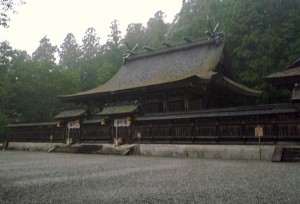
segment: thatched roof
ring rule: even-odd
[[[97,115],[110,115],[123,114],[130,113],[134,112],[137,108],[137,106],[133,105],[126,105],[124,106],[107,107],[106,107]]]
[[[98,114],[99,116],[108,115],[125,114],[132,113],[136,111],[137,111],[138,107],[138,103],[136,102],[126,102],[122,103],[116,103],[106,104],[106,105],[103,110],[99,113]]]
[[[289,85],[293,85],[296,83],[300,82],[300,58],[287,67],[282,71],[273,73],[267,76],[266,79],[270,84],[271,82],[274,86]]]
[[[78,119],[84,116],[86,116],[87,112],[85,109],[80,109],[78,110],[67,110],[60,113],[53,118],[57,119],[61,119],[74,118],[78,118]]]
[[[209,39],[197,41],[190,43],[166,48],[139,54],[134,54],[127,58],[126,61],[114,77],[104,84],[95,88],[79,93],[62,96],[60,97],[64,100],[69,100],[92,96],[99,96],[112,93],[111,94],[126,90],[138,90],[142,88],[155,86],[159,84],[162,85],[171,83],[187,79],[193,77],[208,81],[218,72],[217,68],[219,63],[223,60],[225,37],[221,36],[216,39]]]
[[[216,83],[221,86],[226,87],[232,91],[235,92],[245,95],[250,96],[257,96],[261,94],[261,91],[254,90],[250,88],[236,82],[232,80],[227,77],[218,75],[215,79]]]
[[[300,58],[298,59],[286,68],[287,69],[292,69],[298,67],[300,67]]]
[[[57,122],[38,122],[36,123],[12,123],[7,125],[8,128],[12,128],[25,127],[30,127],[45,126],[56,126],[57,124]]]

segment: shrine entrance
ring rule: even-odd
[[[114,119],[114,125],[113,132],[114,144],[119,145],[132,142],[131,141],[131,117],[126,117],[128,118],[122,118]]]
[[[80,142],[80,124],[78,120],[76,121],[72,121],[67,124],[67,129],[66,142],[68,145],[71,144]]]

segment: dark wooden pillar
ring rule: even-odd
[[[272,123],[273,128],[272,126],[273,130],[273,135],[274,143],[276,144],[278,140],[279,134],[278,128],[278,124],[274,123],[276,122],[274,120]]]
[[[219,136],[218,125],[217,121],[215,124],[215,136]]]
[[[171,122],[170,122],[168,130],[169,142],[172,143],[172,133],[171,135],[172,131],[172,126]]]
[[[243,120],[241,126],[242,126],[241,129],[241,135],[243,138],[243,142],[246,143],[246,134],[245,127],[245,123]]]
[[[164,99],[163,102],[163,112],[168,112],[168,104],[166,99]]]
[[[132,142],[131,129],[131,125],[129,125],[128,130],[128,143],[131,143]]]
[[[78,138],[77,139],[76,143],[81,143],[81,138],[83,130],[82,124],[81,123],[79,130]]]
[[[184,97],[184,109],[185,111],[189,111],[189,101],[187,97]]]
[[[110,140],[113,144],[114,139],[113,141],[114,135],[114,125],[113,127],[114,123],[113,121],[109,127],[109,134]]]

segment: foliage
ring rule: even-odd
[[[9,27],[8,22],[10,21],[10,17],[9,16],[10,12],[16,12],[15,9],[16,6],[26,3],[24,1],[20,0],[0,0],[0,26],[7,27]]]
[[[5,128],[8,123],[9,125],[9,117],[8,119],[7,115],[3,114],[0,113],[0,142],[4,142],[7,138],[8,134],[8,132],[7,128]]]
[[[82,41],[83,45],[81,46],[82,54],[79,62],[80,66],[79,71],[80,69],[80,79],[81,85],[84,90],[92,88],[96,85],[96,79],[97,73],[96,75],[97,66],[95,66],[97,57],[100,51],[100,39],[97,35],[96,30],[93,28],[88,28]]]
[[[107,43],[109,47],[113,49],[114,48],[119,48],[121,41],[121,31],[119,29],[119,22],[117,20],[113,20],[111,23],[110,30],[111,28],[111,33],[112,34],[108,35],[108,39]]]
[[[132,50],[134,46],[138,45],[142,45],[146,43],[144,43],[145,27],[140,23],[132,23],[130,24],[129,24],[126,30],[126,34],[123,40],[126,46],[127,50]]]
[[[52,46],[52,45],[49,38],[46,37],[48,36],[44,36],[40,41],[39,47],[33,52],[32,56],[33,60],[43,63],[48,63],[51,65],[49,66],[54,65],[55,61],[56,60],[55,55],[57,51],[57,46]]]
[[[83,53],[82,58],[85,61],[87,61],[91,59],[95,58],[100,50],[100,39],[97,35],[96,30],[93,28],[88,28],[82,41],[83,44],[81,48]]]
[[[3,74],[7,72],[10,66],[10,58],[12,57],[13,53],[12,48],[9,43],[8,41],[5,41],[0,43],[0,74]]]
[[[287,1],[277,0],[245,0],[241,1],[231,0],[184,0],[181,11],[176,17],[172,26],[169,37],[169,41],[178,41],[181,37],[186,35],[192,38],[198,38],[204,34],[203,30],[210,30],[208,17],[213,26],[220,22],[218,30],[222,31],[226,34],[229,53],[233,68],[241,81],[248,86],[263,90],[262,102],[269,103],[273,97],[268,95],[273,93],[264,84],[264,77],[271,73],[281,70],[300,56],[300,29],[298,25],[300,18],[298,14],[300,13],[300,1],[294,0]]]
[[[25,51],[13,50],[10,52],[0,53],[9,60],[9,66],[6,67],[6,72],[0,75],[1,76],[0,89],[1,100],[0,107],[0,114],[6,116],[11,122],[28,121],[47,121],[52,120],[54,115],[58,113],[62,108],[63,104],[58,100],[57,95],[66,94],[71,92],[78,91],[79,78],[77,74],[73,74],[68,70],[61,69],[54,63],[47,59],[53,59],[52,56],[47,55],[47,57],[40,55],[36,59],[32,59]]]
[[[74,35],[72,33],[68,33],[64,40],[64,41],[60,47],[59,54],[60,59],[59,62],[60,65],[65,68],[74,69],[78,68],[78,64],[80,60],[81,54],[82,54],[79,46],[76,40]]]
[[[151,48],[153,47],[154,48],[161,47],[162,43],[166,40],[166,36],[169,29],[169,24],[167,24],[164,22],[165,14],[161,11],[157,11],[152,19],[151,17],[147,23],[147,27],[145,28],[144,39],[147,44],[145,45],[148,46]]]
[[[171,28],[169,36],[169,41],[173,42],[177,42],[179,41],[185,36],[193,38],[198,38],[203,36],[204,35],[204,31],[208,29],[208,24],[207,17],[209,14],[209,7],[208,5],[210,1],[206,0],[183,0],[182,5],[180,12],[176,15]]]

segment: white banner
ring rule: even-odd
[[[129,124],[126,119],[115,119],[114,122],[114,127],[126,127],[130,126],[130,122]]]
[[[67,126],[68,126],[68,129],[79,129],[80,127],[80,125],[78,121],[72,121],[74,122],[69,122]]]

